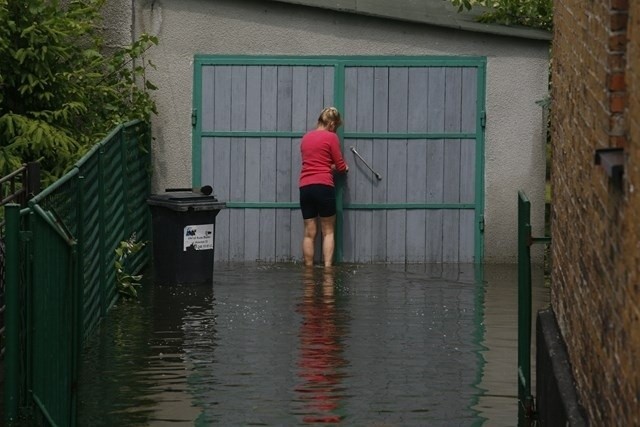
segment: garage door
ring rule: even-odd
[[[299,209],[297,180],[300,168],[299,142],[304,132],[313,128],[320,110],[333,104],[343,112],[344,125],[339,131],[344,155],[351,168],[348,177],[337,182],[338,208],[336,255],[337,261],[365,263],[376,262],[437,263],[482,261],[483,231],[484,58],[439,58],[421,57],[365,58],[235,57],[199,56],[195,59],[193,122],[193,185],[213,185],[216,196],[229,206],[216,217],[216,261],[301,261],[302,220]],[[378,180],[369,166],[383,178]]]

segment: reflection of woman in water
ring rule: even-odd
[[[322,270],[322,280],[315,280],[316,270],[312,267],[306,267],[303,274],[304,295],[298,311],[303,317],[299,335],[300,339],[299,375],[303,382],[296,388],[304,405],[303,421],[311,423],[339,423],[342,417],[337,414],[342,390],[341,381],[344,375],[341,368],[347,364],[342,355],[343,350],[341,338],[344,334],[343,317],[336,305],[334,282],[334,271],[332,267],[327,267]]]

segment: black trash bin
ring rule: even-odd
[[[226,207],[225,202],[220,202],[212,195],[191,191],[174,191],[168,190],[164,193],[151,195],[147,200],[152,215],[153,241],[153,259],[155,282],[159,284],[204,283],[211,282],[213,278],[213,267],[215,243],[215,219],[220,210]]]

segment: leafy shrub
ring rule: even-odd
[[[0,177],[27,162],[40,159],[45,185],[59,177],[92,146],[118,124],[134,119],[148,120],[156,108],[149,91],[156,87],[144,77],[147,67],[154,65],[144,59],[144,52],[158,42],[155,37],[143,35],[131,45],[107,55],[100,31],[101,19],[100,10],[105,0],[71,0],[63,2],[56,0],[0,0],[0,109]]]
[[[132,275],[128,270],[127,260],[133,255],[142,250],[146,243],[136,241],[136,237],[135,233],[129,239],[120,242],[119,246],[115,250],[116,259],[115,260],[115,269],[116,273],[117,289],[120,295],[128,299],[132,299],[137,298],[137,288],[141,286],[142,275]]]
[[[480,22],[501,24],[508,25],[520,25],[539,29],[548,30],[552,30],[553,12],[553,0],[450,0],[456,7],[457,5],[459,13],[465,9],[469,10],[476,5],[490,9],[479,17]]]

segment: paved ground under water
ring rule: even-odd
[[[213,285],[145,286],[138,303],[121,303],[112,310],[102,326],[88,342],[82,358],[78,407],[78,426],[241,425],[293,426],[331,423],[352,426],[513,426],[517,424],[516,374],[517,342],[517,265],[495,265],[479,268],[469,265],[341,265],[329,270],[286,264],[215,265]],[[548,304],[548,292],[538,268],[534,275],[534,312]]]

